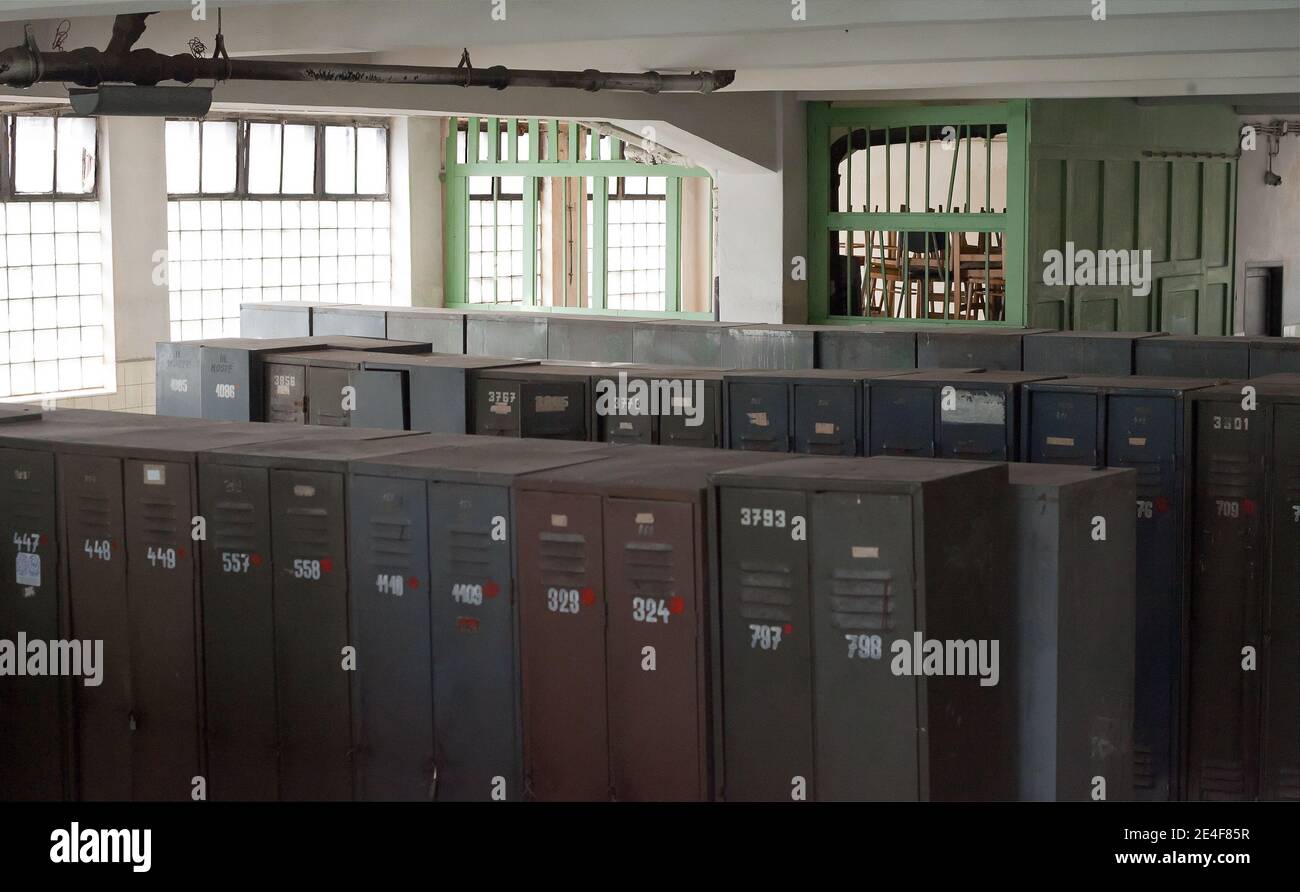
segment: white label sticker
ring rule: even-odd
[[[766,412],[751,412],[747,414],[750,422],[753,426],[760,427],[765,427],[769,426],[768,416]]]
[[[819,435],[834,435],[836,432],[836,425],[832,422],[817,422],[815,425],[815,433]]]
[[[489,410],[492,414],[503,415],[507,415],[511,414],[511,407],[508,403],[502,402],[495,402],[490,406]]]
[[[872,546],[852,546],[851,551],[853,558],[858,559],[868,558],[873,559],[879,558],[879,548]]]
[[[551,514],[551,525],[554,527],[558,527],[562,528],[567,527],[567,515],[559,514]]]
[[[146,485],[165,485],[166,481],[165,467],[161,465],[145,465],[143,471],[143,483]]]
[[[281,396],[287,396],[291,395],[291,389],[288,385],[280,384],[276,384],[276,395]]]
[[[554,413],[567,411],[569,406],[569,400],[568,396],[562,395],[537,395],[534,401],[535,407],[535,411],[539,413]]]
[[[1046,442],[1048,445],[1059,446],[1075,446],[1075,439],[1071,437],[1062,437],[1050,436],[1046,438]]]
[[[41,583],[41,560],[40,555],[28,552],[18,552],[16,556],[16,581],[18,585],[39,587]]]
[[[647,512],[641,512],[636,515],[635,522],[638,525],[654,525],[655,521],[654,514]]]
[[[1139,447],[1145,447],[1147,443],[1147,437],[1130,437],[1128,440],[1129,445]]]
[[[1003,425],[1006,417],[1005,397],[999,393],[957,389],[955,393],[955,402],[949,407],[945,406],[942,410],[945,422],[963,424]]]

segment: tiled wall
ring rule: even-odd
[[[55,403],[56,407],[108,410],[151,414],[155,414],[155,362],[152,358],[117,363],[117,384],[115,393],[92,396],[58,399]]]

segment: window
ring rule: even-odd
[[[239,304],[250,301],[309,301],[390,305],[392,301],[387,129],[378,126],[247,120],[243,121],[167,121],[167,147],[170,320],[174,340],[239,335]]]
[[[547,307],[607,312],[711,316],[712,304],[712,186],[705,170],[636,160],[643,155],[600,125],[552,120],[469,118],[457,120],[447,142],[446,245],[447,303]]]
[[[101,256],[100,211],[97,196],[97,131],[95,119],[25,115],[0,118],[3,135],[3,183],[0,187],[0,399],[37,397],[103,389],[111,382],[112,343],[106,338]]]
[[[810,172],[813,184],[809,205],[810,245],[809,272],[811,322],[833,319],[927,320],[1022,325],[1025,318],[1024,256],[1026,127],[1024,102],[943,107],[928,106],[873,108],[810,105]]]

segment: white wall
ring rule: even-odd
[[[1283,334],[1300,336],[1300,136],[1282,137],[1278,156],[1274,159],[1273,170],[1283,178],[1279,186],[1266,186],[1263,180],[1267,158],[1266,139],[1261,135],[1254,150],[1242,152],[1238,165],[1238,182],[1235,292],[1236,331],[1244,331],[1245,269],[1250,265],[1283,265]],[[1242,118],[1242,123],[1258,123],[1277,119],[1272,117],[1250,116]],[[1300,116],[1291,116],[1289,120],[1300,120]]]
[[[394,304],[405,303],[404,296],[409,294],[412,306],[442,306],[444,302],[443,275],[443,228],[441,167],[443,148],[443,119],[427,117],[397,117],[392,119],[390,133],[390,189],[392,213],[392,232],[393,290]]]

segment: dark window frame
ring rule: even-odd
[[[8,111],[0,115],[0,178],[0,202],[33,202],[96,201],[100,200],[102,131],[95,119],[95,149],[94,182],[92,190],[87,193],[58,191],[58,132],[57,119],[72,116],[66,112],[46,109],[39,112]],[[17,118],[37,118],[41,117],[55,119],[54,136],[54,169],[51,192],[31,193],[16,190],[16,161],[17,157],[16,134],[17,128],[15,122]]]

